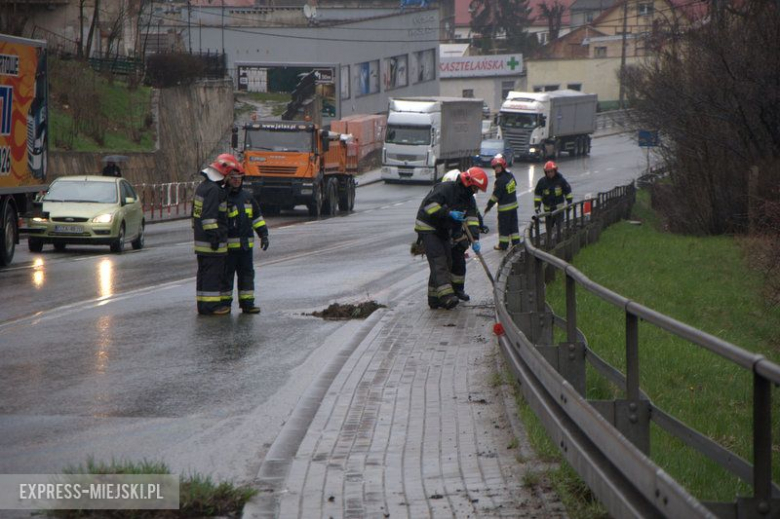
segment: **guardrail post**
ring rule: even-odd
[[[768,509],[771,496],[772,473],[771,404],[771,382],[754,372],[753,419],[753,427],[754,473],[753,477],[754,497],[758,502],[759,511],[763,508]]]

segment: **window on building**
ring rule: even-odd
[[[595,47],[594,52],[594,56],[598,58],[602,58],[607,57],[607,47],[605,46],[601,46],[599,47]]]
[[[537,34],[538,39],[540,44],[545,45],[548,43],[549,39],[549,33],[547,32],[541,32]]]
[[[533,88],[533,92],[542,92],[543,90],[543,86],[534,86]]]
[[[501,84],[501,99],[506,99],[510,91],[514,90],[515,85],[515,81],[502,81]]]
[[[595,16],[595,11],[587,11],[585,14],[586,23],[587,22],[591,22],[594,20]]]
[[[568,83],[567,85],[567,89],[575,90],[577,91],[581,91],[582,89],[582,83]]]
[[[545,85],[544,87],[544,91],[546,92],[559,90],[560,86],[559,84],[553,84],[549,85]]]
[[[653,3],[639,3],[638,6],[638,14],[641,15],[652,15],[654,12],[654,7]]]
[[[461,97],[466,98],[474,98],[474,90],[472,89],[464,89],[463,88]]]
[[[340,96],[342,100],[350,98],[350,65],[342,65],[340,69]]]
[[[407,86],[408,84],[408,59],[406,54],[385,59],[384,62],[384,79],[385,91]]]
[[[413,61],[412,76],[412,81],[415,83],[419,83],[434,80],[436,77],[435,61],[436,49],[430,49],[418,52],[415,52]]]
[[[356,73],[354,79],[356,97],[377,93],[379,92],[379,60],[360,63],[355,65],[355,69]]]

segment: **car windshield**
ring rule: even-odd
[[[426,145],[430,144],[431,134],[430,126],[393,125],[388,125],[387,129],[385,142],[389,143],[398,144]]]
[[[275,131],[260,128],[262,129],[247,129],[245,141],[245,150],[252,150],[274,151],[285,152],[300,152],[309,153],[313,150],[312,133],[307,131],[291,131],[287,130]]]
[[[509,128],[532,129],[538,126],[538,114],[524,114],[520,113],[516,114],[512,113],[502,113],[501,118],[502,127]]]
[[[481,154],[487,155],[491,154],[502,153],[504,149],[504,145],[503,141],[499,141],[487,142],[487,141],[482,143],[481,148]]]
[[[86,181],[64,181],[52,183],[47,193],[44,198],[44,201],[55,202],[109,203],[118,203],[116,183],[112,182],[103,182],[84,180]]]

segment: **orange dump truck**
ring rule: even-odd
[[[338,211],[352,211],[354,204],[358,159],[356,146],[341,134],[323,130],[313,123],[296,121],[258,121],[244,126],[244,140],[240,147],[238,141],[238,129],[234,130],[232,147],[240,151],[246,174],[244,181],[245,188],[251,190],[266,215],[278,214],[281,209],[290,210],[299,205],[306,205],[310,216],[333,215]]]
[[[14,37],[0,34],[0,266],[11,264],[19,238],[19,217],[33,210],[34,195],[46,190],[47,140],[47,67],[45,42]]]

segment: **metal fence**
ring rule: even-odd
[[[193,196],[196,189],[200,182],[194,181],[190,182],[184,182],[153,184],[134,184],[135,191],[139,194],[144,212],[147,221],[163,220],[188,217],[191,213]]]
[[[499,336],[502,351],[525,397],[566,459],[614,517],[694,517],[755,518],[780,517],[780,488],[772,480],[772,385],[780,385],[780,367],[758,355],[696,329],[628,299],[595,283],[567,262],[583,247],[597,240],[603,228],[629,215],[635,199],[634,185],[623,186],[540,217],[527,225],[523,242],[505,257],[499,268],[494,296],[498,321],[503,324],[506,334]],[[725,359],[753,373],[753,465],[655,405],[640,388],[639,352],[641,345],[638,332],[640,320]],[[651,422],[753,487],[753,495],[725,503],[701,503],[649,458]],[[594,295],[621,310],[625,318],[625,374],[599,357],[590,347],[577,326],[577,288]],[[597,401],[586,399],[586,364],[625,393],[623,398]],[[557,274],[565,276],[566,317],[556,316],[545,300],[545,284]],[[566,342],[554,344],[553,327],[566,331]]]
[[[596,131],[613,129],[617,131],[626,131],[630,130],[630,118],[627,110],[614,110],[597,113],[596,120]]]

